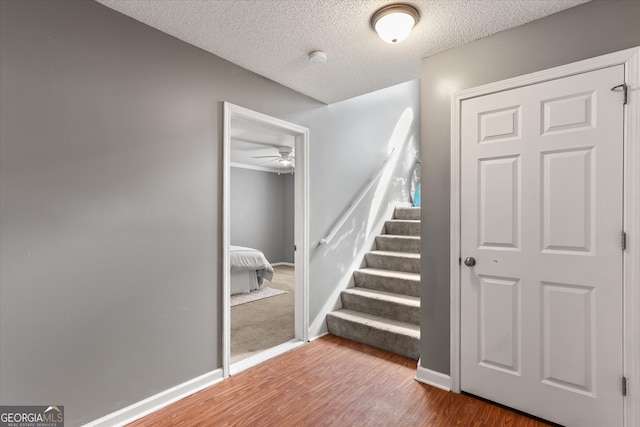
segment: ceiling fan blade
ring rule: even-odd
[[[260,162],[260,164],[265,165],[275,162],[276,162],[280,159],[270,159],[272,160],[267,160]]]

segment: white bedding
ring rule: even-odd
[[[261,286],[265,279],[271,281],[273,277],[273,268],[261,251],[250,248],[231,245],[230,250],[231,280],[231,294],[246,293],[257,289]]]

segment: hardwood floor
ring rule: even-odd
[[[538,427],[546,424],[468,396],[451,393],[415,381],[416,361],[333,336],[327,335],[302,347],[270,360],[132,423],[131,427],[186,426],[414,426]]]

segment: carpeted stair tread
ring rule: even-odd
[[[391,219],[385,221],[388,223],[395,223],[402,224],[400,223],[413,224],[420,224],[420,219],[402,219],[395,218]]]
[[[420,220],[421,210],[420,212],[420,207],[400,207],[395,209],[394,214],[394,219]]]
[[[391,332],[409,336],[418,339],[420,338],[420,327],[416,325],[413,325],[391,319],[387,319],[379,316],[347,309],[340,309],[329,314],[347,320],[358,323],[365,323],[375,327],[378,329]]]
[[[420,282],[420,274],[418,273],[388,270],[384,269],[370,268],[366,267],[361,269],[357,270],[357,272],[374,275],[387,277],[388,278],[396,278],[406,280],[410,280]]]
[[[373,250],[365,254],[366,267],[368,267],[398,271],[405,271],[415,273],[419,273],[420,269],[420,253],[415,253]]]
[[[382,291],[360,287],[349,288],[341,292],[342,304],[343,308],[376,315],[386,318],[417,325],[419,324],[419,318],[420,298],[418,297]]]
[[[420,236],[420,220],[403,220],[394,219],[385,221],[385,233],[395,235],[405,235]]]
[[[400,252],[396,251],[376,250],[372,250],[374,251],[369,251],[368,254],[374,254],[384,256],[395,257],[399,257],[411,259],[420,259],[420,253]]]
[[[384,224],[385,234],[394,234],[400,236],[420,236],[420,220],[410,219],[389,219]]]
[[[375,237],[378,238],[382,238],[395,239],[413,241],[420,241],[420,236],[404,235],[382,234],[384,235],[379,235]]]
[[[380,235],[375,237],[376,246],[377,250],[392,251],[402,252],[419,253],[420,251],[420,236],[398,235],[393,235],[388,234],[384,235]]]
[[[419,296],[420,284],[420,273],[415,273],[374,268],[367,267],[354,271],[354,282],[357,287],[361,287],[413,296]]]
[[[392,302],[413,307],[420,307],[420,298],[412,296],[405,295],[382,291],[359,287],[349,288],[342,292],[345,293],[359,295],[369,298]]]
[[[347,309],[343,309],[327,314],[327,320],[328,327],[331,334],[393,352],[417,360],[419,356],[419,350],[420,330],[419,326],[397,321],[366,313],[359,312]]]

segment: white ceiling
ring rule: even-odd
[[[442,51],[544,17],[590,0],[402,0],[415,6],[420,11],[421,19],[408,38],[395,46],[380,40],[370,26],[370,19],[375,11],[394,0],[95,0],[162,31],[201,48],[245,68],[325,103],[333,103],[420,77],[420,59]],[[313,49],[326,51],[327,62],[323,64],[309,62],[308,55]]]
[[[287,173],[291,171],[291,167],[284,167],[278,162],[279,152],[279,147],[289,147],[295,157],[293,150],[295,143],[295,138],[291,135],[285,134],[267,127],[259,125],[253,122],[238,120],[232,120],[231,124],[230,139],[230,161],[233,167],[248,167],[253,169],[281,173]],[[264,158],[264,156],[269,156],[272,158]]]

